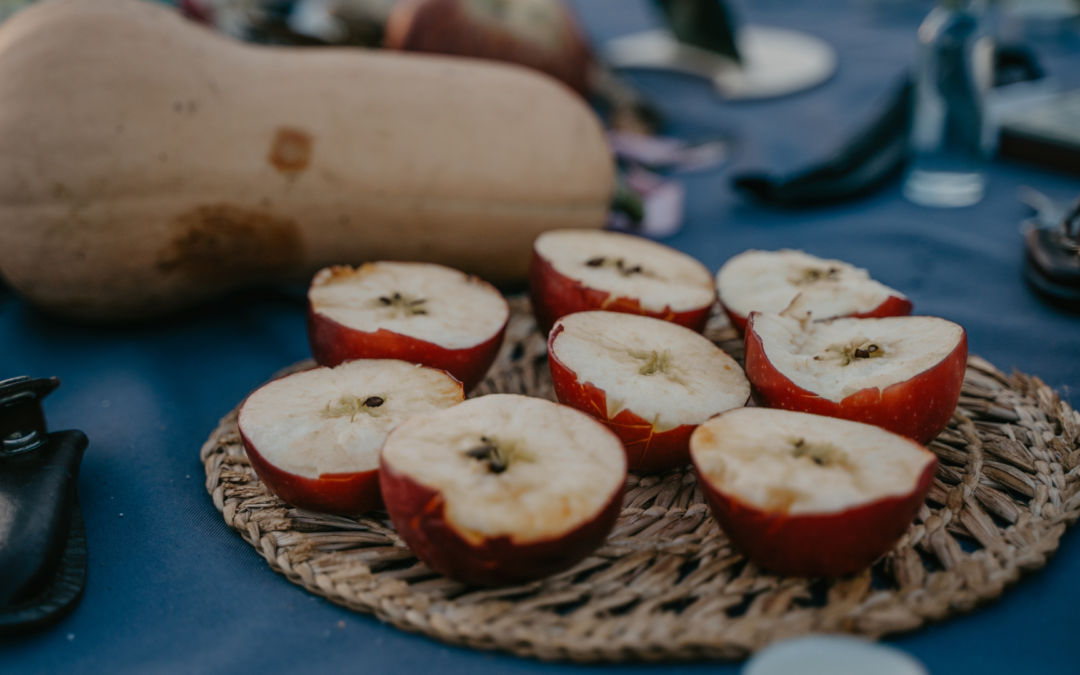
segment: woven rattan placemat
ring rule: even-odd
[[[553,660],[591,661],[717,659],[739,659],[775,640],[811,632],[850,632],[877,638],[967,611],[998,595],[1022,574],[1042,567],[1080,511],[1080,415],[1037,378],[1018,373],[1006,376],[977,356],[971,356],[959,406],[949,426],[930,447],[942,461],[937,478],[914,525],[890,554],[863,573],[846,578],[810,580],[778,577],[762,572],[735,552],[710,515],[692,470],[629,477],[621,518],[604,546],[571,570],[529,585],[494,589],[470,588],[430,572],[404,545],[383,511],[352,518],[321,515],[291,508],[266,490],[249,466],[237,431],[235,410],[223,419],[201,450],[210,495],[225,521],[258,551],[273,569],[310,591],[352,609],[370,613],[402,629],[423,633],[447,642]],[[546,363],[546,340],[537,332],[525,300],[515,300],[506,343],[488,378],[473,395],[511,391],[555,400]],[[706,334],[741,361],[742,343],[721,317],[715,317]],[[285,372],[312,367],[307,361]]]

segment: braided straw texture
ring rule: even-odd
[[[876,638],[968,611],[1000,594],[1023,573],[1041,568],[1080,513],[1080,415],[1037,378],[1018,373],[1007,377],[981,358],[971,356],[958,409],[949,426],[930,447],[942,461],[937,476],[917,520],[891,553],[862,573],[843,578],[810,580],[780,577],[763,572],[737,554],[710,515],[692,469],[657,475],[629,475],[621,518],[603,547],[569,571],[524,586],[490,589],[468,587],[430,572],[404,545],[383,511],[352,518],[322,515],[292,508],[267,491],[250,468],[238,434],[235,410],[223,419],[201,450],[209,491],[225,522],[257,550],[274,570],[314,593],[397,626],[451,643],[545,659],[587,662],[642,660],[740,659],[774,641],[811,632],[849,632]],[[537,332],[526,301],[517,298],[503,351],[476,395],[510,391],[554,400],[543,337]],[[739,360],[742,343],[719,315],[705,333]],[[312,367],[307,361],[285,372]]]

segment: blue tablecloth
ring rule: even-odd
[[[272,572],[258,555],[223,523],[206,492],[197,451],[220,417],[277,369],[309,356],[300,299],[253,292],[150,326],[119,329],[74,326],[44,317],[16,298],[0,303],[0,375],[59,375],[64,384],[46,403],[53,429],[83,428],[91,439],[79,483],[89,539],[91,567],[86,596],[72,616],[50,629],[23,639],[0,641],[0,674],[46,673],[360,672],[369,673],[537,673],[587,670],[449,647],[420,636],[410,635],[314,597]],[[1044,305],[1022,282],[1022,244],[1016,226],[1027,211],[1015,198],[1018,185],[1031,185],[1062,199],[1080,194],[1080,180],[1014,164],[996,163],[991,168],[991,188],[984,202],[969,209],[935,211],[903,202],[897,185],[848,205],[795,212],[772,211],[745,204],[727,185],[732,166],[689,176],[687,227],[667,242],[698,257],[714,270],[744,248],[794,247],[866,266],[876,278],[909,294],[918,312],[946,317],[967,327],[971,349],[1007,371],[1014,368],[1042,377],[1076,406],[1080,399],[1080,318]],[[872,11],[868,2],[759,0],[742,5],[742,15],[751,22],[802,29],[823,37],[839,49],[840,70],[830,82],[812,91],[772,101],[725,105],[702,80],[667,74],[642,74],[635,79],[657,98],[679,135],[694,136],[731,132],[741,141],[737,166],[795,169],[833,148],[874,112],[914,54],[914,31],[928,6]],[[1080,533],[1070,532],[1045,569],[1022,580],[998,601],[969,614],[890,641],[922,659],[934,673],[1080,672],[1073,641],[1080,626]],[[624,0],[579,0],[576,5],[593,39],[600,40],[652,26],[656,17],[643,3]],[[1036,48],[1051,72],[1072,86],[1080,86],[1080,37],[1044,34]],[[739,664],[620,665],[604,671],[738,672]]]

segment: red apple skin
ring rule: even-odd
[[[761,406],[810,413],[874,425],[914,440],[923,445],[929,444],[947,425],[958,403],[966,369],[967,355],[967,337],[964,331],[959,343],[949,355],[935,366],[905,381],[896,383],[881,390],[872,387],[855,392],[839,402],[831,401],[799,387],[776,369],[766,357],[761,338],[753,331],[755,313],[750,314],[745,340],[746,374],[751,384],[755,401]]]
[[[910,300],[895,296],[891,296],[875,308],[867,312],[848,315],[844,317],[828,317],[832,318],[881,318],[897,316],[909,316],[913,309],[913,304]],[[721,303],[723,309],[730,322],[740,335],[745,335],[747,323],[747,317],[737,314]]]
[[[319,365],[332,367],[353,359],[396,359],[419,364],[444,371],[462,383],[467,393],[481,382],[497,356],[503,342],[509,317],[497,334],[488,340],[473,347],[455,350],[445,348],[430,342],[383,329],[372,332],[356,330],[345,326],[316,311],[309,302],[307,321],[309,340],[314,358]]]
[[[915,489],[907,495],[883,499],[840,512],[816,515],[767,512],[719,492],[706,479],[701,481],[711,512],[736,549],[760,567],[778,574],[803,577],[841,576],[862,570],[890,551],[911,524],[925,499],[934,477],[938,463],[935,457],[922,473]]]
[[[630,470],[641,472],[660,472],[685,466],[690,463],[689,442],[691,435],[698,425],[684,425],[662,432],[656,432],[652,424],[632,411],[624,409],[609,420],[605,392],[588,382],[580,382],[575,373],[556,357],[553,347],[556,338],[563,330],[561,324],[552,331],[548,341],[549,366],[557,399],[560,403],[576,408],[603,423],[617,435],[624,445]]]
[[[463,0],[411,0],[395,4],[387,23],[383,46],[390,49],[454,55],[481,58],[519,64],[544,72],[562,81],[581,95],[587,97],[590,91],[590,75],[593,65],[592,53],[570,12],[563,6],[558,40],[560,48],[552,50],[542,42],[547,36],[539,36],[534,42],[501,28],[493,16],[490,24],[471,17]]]
[[[290,505],[312,511],[337,515],[353,515],[363,513],[382,506],[383,502],[381,496],[377,470],[346,473],[324,474],[315,479],[303,477],[283,470],[267,461],[256,449],[241,429],[242,442],[251,465],[262,482],[276,495]]]
[[[611,299],[610,293],[588,287],[556,271],[551,263],[538,254],[534,249],[530,266],[529,279],[531,301],[538,328],[545,334],[550,332],[555,321],[564,316],[577,312],[598,310],[640,315],[668,321],[702,333],[712,308],[712,302],[702,307],[676,313],[668,307],[659,312],[642,309],[638,299],[622,297]]]
[[[570,568],[601,545],[613,528],[620,513],[624,492],[620,484],[608,503],[594,519],[555,539],[519,544],[504,536],[483,539],[479,544],[468,541],[446,520],[444,500],[440,493],[395,470],[385,462],[380,462],[379,481],[389,514],[398,533],[413,552],[434,571],[467,584],[490,586],[527,583]]]

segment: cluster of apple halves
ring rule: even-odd
[[[526,396],[494,394],[463,400],[486,374],[501,348],[511,310],[499,291],[474,276],[433,264],[384,262],[322,270],[309,288],[308,336],[319,368],[287,376],[259,388],[242,405],[238,424],[252,466],[270,490],[297,508],[349,515],[385,506],[402,539],[430,569],[473,585],[525,583],[570,568],[602,544],[619,517],[627,471],[658,472],[693,464],[712,512],[736,548],[766,570],[802,576],[834,576],[861,570],[889,551],[910,525],[932,482],[938,460],[924,446],[946,426],[958,402],[966,365],[967,339],[962,327],[939,318],[910,316],[911,301],[845,262],[820,259],[798,251],[748,251],[729,260],[715,277],[693,257],[636,236],[589,230],[557,230],[540,235],[534,246],[529,285],[538,327],[548,335],[548,360],[558,404]],[[734,326],[746,335],[745,369],[701,333],[717,300]]]

